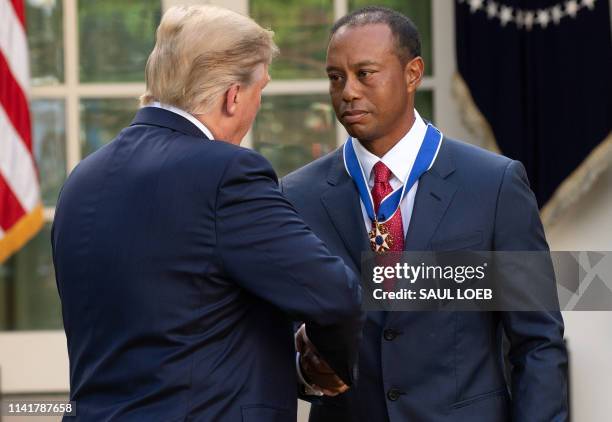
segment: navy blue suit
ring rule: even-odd
[[[546,422],[567,420],[567,357],[563,339],[563,321],[559,312],[368,312],[359,357],[360,381],[350,392],[337,397],[313,400],[310,417],[311,422],[412,422],[472,421],[485,422],[519,421]],[[524,169],[520,163],[461,142],[444,139],[435,164],[420,179],[405,243],[405,250],[548,250],[534,195],[529,188]],[[357,191],[343,166],[341,149],[283,178],[281,187],[305,221],[333,252],[358,272],[361,252],[370,250]],[[504,376],[501,339],[504,329],[511,342],[509,358],[514,368],[511,389],[507,388]]]
[[[115,140],[83,160],[66,181],[57,204],[52,239],[55,266],[70,360],[70,399],[77,401],[77,421],[296,421],[297,388],[292,320],[307,321],[309,336],[344,379],[352,384],[361,323],[360,290],[356,275],[310,231],[278,189],[276,175],[265,158],[248,149],[208,139],[187,119],[166,110],[148,107],[140,110],[132,123]]]

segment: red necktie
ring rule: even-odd
[[[393,190],[389,182],[392,173],[388,167],[383,162],[379,161],[373,166],[374,178],[374,185],[371,192],[374,203],[375,212],[377,213],[382,199],[392,192]],[[389,250],[392,251],[403,251],[404,247],[404,234],[402,220],[401,210],[399,207],[390,220],[384,223],[392,238],[392,244]]]
[[[388,167],[383,162],[379,161],[373,166],[374,178],[374,185],[371,191],[374,204],[375,213],[377,213],[381,202],[393,189],[389,182],[392,173]],[[393,217],[384,223],[392,239],[389,251],[394,252],[400,252],[404,250],[404,235],[401,210],[399,206]],[[394,279],[390,280],[386,279],[382,286],[389,292],[395,283]],[[398,259],[381,259],[380,265],[395,265]]]

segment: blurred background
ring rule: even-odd
[[[282,54],[271,67],[272,82],[266,88],[258,118],[242,145],[257,150],[269,159],[280,176],[338,148],[346,139],[346,133],[336,120],[327,94],[328,84],[324,68],[328,31],[334,21],[346,13],[367,4],[383,5],[401,11],[413,20],[421,32],[426,73],[417,98],[416,110],[425,118],[433,121],[447,136],[491,148],[491,128],[477,126],[466,114],[468,95],[457,86],[456,8],[465,7],[466,12],[486,14],[484,1],[416,0],[230,0],[226,1],[82,0],[24,0],[30,71],[29,105],[32,124],[32,149],[39,171],[40,194],[44,208],[44,228],[0,266],[0,394],[7,398],[66,397],[68,390],[68,361],[50,249],[50,230],[60,186],[79,161],[112,139],[129,123],[138,107],[137,97],[144,92],[144,66],[155,41],[155,30],[165,9],[176,4],[214,3],[251,16],[263,26],[273,29]],[[571,359],[571,408],[574,421],[612,421],[612,358],[612,312],[565,312],[566,332]],[[607,150],[597,170],[577,200],[568,201],[546,224],[547,237],[552,250],[612,250],[612,172],[607,165],[612,159]],[[575,2],[580,13],[592,13],[587,2]],[[491,57],[481,56],[483,63],[505,52],[490,50]],[[607,32],[610,37],[610,7],[606,7]],[[299,410],[304,421],[307,405],[302,402]],[[583,89],[586,81],[574,81]]]

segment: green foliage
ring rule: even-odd
[[[377,1],[365,0],[349,0],[349,10],[352,11],[368,5],[375,5],[387,7],[395,10],[410,18],[419,30],[421,37],[422,51],[422,55],[426,65],[425,72],[428,76],[432,74],[433,64],[433,59],[431,45],[432,36],[431,32],[432,24],[432,13],[431,0],[381,0]]]
[[[275,34],[275,40],[282,52],[272,65],[270,72],[273,79],[310,78],[325,78],[325,57],[329,29],[333,23],[333,2],[328,0],[309,0],[289,2],[282,0],[252,0],[250,4],[250,16],[261,25],[273,30]]]
[[[155,30],[161,18],[161,2],[146,0],[132,0],[128,2],[121,0],[106,0],[102,1],[82,0],[78,2],[78,12],[80,51],[80,81],[85,82],[139,82],[144,81],[144,68],[148,57],[155,43]]]
[[[42,4],[38,1],[27,0],[26,5],[26,18],[31,77],[33,85],[54,84],[64,83],[64,59],[63,36],[63,20],[62,1],[48,2]]]

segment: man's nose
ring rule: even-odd
[[[352,76],[348,76],[345,84],[343,88],[342,97],[343,101],[347,102],[351,102],[359,97],[358,81]]]

